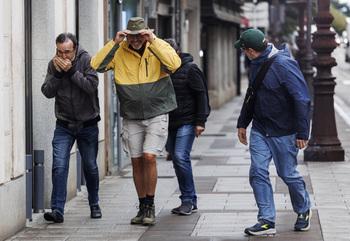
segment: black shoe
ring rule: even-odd
[[[249,235],[253,235],[257,236],[264,235],[274,235],[276,232],[275,227],[275,223],[271,222],[267,220],[261,219],[253,226],[249,228],[246,228],[244,232]]]
[[[99,205],[95,205],[97,206],[90,206],[91,213],[90,217],[94,219],[98,219],[102,217],[101,209],[100,209]]]
[[[55,211],[52,211],[54,212],[48,212],[44,213],[44,219],[47,221],[53,221],[55,223],[63,223],[64,220],[63,215],[62,216],[59,212]]]
[[[310,208],[307,212],[300,214],[299,214],[296,222],[294,227],[295,231],[308,231],[310,228],[310,222],[312,214],[311,210]]]

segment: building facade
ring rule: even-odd
[[[4,218],[0,220],[0,241],[24,227],[30,218],[26,211],[26,202],[31,204],[31,211],[41,212],[50,207],[51,194],[52,140],[55,126],[54,105],[54,99],[47,99],[41,92],[41,86],[44,81],[48,64],[55,54],[56,50],[55,40],[58,34],[65,32],[71,32],[77,35],[80,43],[93,56],[104,43],[103,34],[103,1],[47,0],[24,1],[20,0],[1,0],[0,5],[0,46],[2,55],[0,61],[2,68],[0,80],[1,84],[1,109],[4,117],[0,122],[0,141],[2,148],[0,155],[0,213]],[[98,162],[101,180],[105,175],[105,154],[104,81],[104,77],[100,75],[99,92],[101,115],[102,121],[99,122],[100,133]],[[77,148],[75,145],[71,152],[67,199],[74,197],[78,192],[77,171],[82,167],[77,165]],[[37,151],[44,153],[43,163],[39,164],[42,171],[37,171],[35,161]],[[40,173],[41,184],[36,185],[35,180]],[[26,164],[28,158],[32,160],[30,168]],[[32,199],[25,197],[29,191],[32,195]],[[97,20],[91,22],[91,17]],[[37,200],[38,196],[44,200]],[[37,189],[38,185],[43,189]],[[40,204],[34,208],[36,203]]]
[[[0,222],[0,238],[1,240],[25,225],[26,221],[25,210],[25,143],[25,124],[24,120],[25,116],[25,110],[24,106],[25,100],[25,85],[24,78],[25,72],[24,61],[25,57],[24,52],[24,8],[23,1],[19,0],[13,1],[1,1],[0,12],[0,49],[1,55],[0,59],[1,73],[0,81],[1,85],[0,92],[1,111],[3,116],[0,122],[0,144],[1,148],[0,155],[0,212],[3,218]]]
[[[77,35],[80,44],[93,56],[114,36],[118,30],[125,29],[129,18],[135,16],[143,16],[150,27],[155,29],[155,34],[161,38],[174,38],[180,46],[181,51],[192,53],[194,60],[206,74],[210,96],[210,103],[213,109],[219,107],[238,93],[240,75],[237,66],[238,54],[233,46],[239,32],[239,0],[222,1],[212,0],[127,0],[0,0],[0,65],[2,69],[0,74],[1,90],[0,98],[3,117],[0,121],[0,142],[2,149],[0,153],[0,212],[4,218],[0,220],[0,241],[25,227],[26,223],[31,221],[31,212],[42,212],[50,207],[51,194],[52,140],[55,126],[54,99],[47,99],[40,91],[46,74],[48,62],[54,57],[56,49],[55,39],[61,32],[71,32]],[[118,114],[118,103],[113,87],[112,72],[99,75],[99,94],[101,114],[102,119],[99,123],[99,149],[98,162],[101,179],[128,165],[130,161],[124,156],[119,136],[121,120]],[[71,152],[67,200],[77,195],[84,180],[81,176],[81,167],[78,149],[75,145]],[[43,153],[41,162],[36,163],[37,153]],[[41,180],[40,184],[35,180]]]

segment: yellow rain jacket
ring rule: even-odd
[[[120,103],[120,116],[127,119],[146,119],[169,112],[177,108],[174,89],[169,74],[174,73],[181,64],[181,59],[170,45],[161,39],[156,38],[152,43],[146,42],[146,47],[142,56],[137,52],[129,48],[129,41],[123,41],[118,45],[112,40],[103,47],[91,60],[91,66],[98,72],[104,72],[110,69],[114,69],[114,78],[118,96]]]

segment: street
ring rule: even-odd
[[[350,100],[349,96],[350,90],[350,63],[345,61],[345,47],[338,47],[333,51],[332,56],[337,60],[337,65],[332,69],[332,73],[336,78],[335,80],[337,84],[335,88],[334,105],[336,111],[347,123],[350,128]]]
[[[40,213],[34,215],[34,221],[28,223],[26,228],[7,239],[8,241],[23,240],[79,240],[178,241],[188,240],[199,241],[215,241],[232,240],[249,241],[266,238],[279,241],[342,241],[349,240],[348,234],[350,218],[349,212],[350,194],[349,174],[350,170],[349,153],[350,149],[349,126],[339,114],[349,115],[349,100],[347,96],[350,86],[346,78],[350,73],[350,64],[344,61],[343,49],[338,48],[333,54],[337,56],[338,66],[332,69],[333,75],[337,77],[335,104],[338,135],[346,154],[345,162],[303,162],[303,151],[299,151],[299,171],[304,176],[312,201],[311,231],[307,232],[295,232],[293,226],[297,215],[292,210],[288,190],[283,182],[278,176],[273,161],[270,167],[270,177],[273,185],[277,216],[276,224],[277,235],[269,237],[254,237],[245,235],[243,231],[247,227],[252,225],[256,220],[257,209],[248,177],[250,162],[248,147],[239,143],[235,125],[241,106],[243,96],[236,97],[218,109],[212,111],[206,126],[206,132],[196,139],[191,156],[199,204],[199,211],[189,216],[182,216],[171,214],[171,209],[179,204],[179,191],[172,164],[163,157],[158,159],[157,163],[159,176],[156,197],[156,208],[157,224],[151,227],[130,225],[130,218],[136,214],[138,202],[132,179],[132,170],[129,165],[118,174],[104,178],[100,184],[100,203],[104,218],[98,220],[90,219],[87,201],[87,193],[85,189],[66,204],[65,223],[55,224],[45,221]]]

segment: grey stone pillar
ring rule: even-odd
[[[220,104],[219,97],[221,89],[223,76],[222,75],[222,61],[221,63],[222,58],[218,57],[221,55],[221,43],[219,35],[220,33],[220,26],[208,26],[208,42],[211,44],[208,44],[207,57],[207,76],[209,95],[210,100],[212,108],[217,108]]]
[[[52,187],[51,180],[52,154],[52,139],[55,126],[54,103],[54,99],[48,99],[41,93],[41,85],[43,84],[47,70],[48,62],[54,57],[56,48],[55,41],[55,0],[37,0],[32,2],[32,54],[32,80],[33,84],[32,88],[33,92],[33,148],[36,149],[44,150],[45,154],[45,179],[45,207],[50,208],[51,192]]]
[[[99,39],[98,19],[99,21],[98,14],[98,1],[94,0],[79,0],[79,41],[82,45],[88,52],[93,57],[99,50]]]
[[[99,23],[101,17],[98,13],[103,5],[102,1],[88,0],[79,0],[79,22],[78,30],[79,36],[79,42],[88,53],[93,57],[104,45],[101,36],[102,32]],[[110,148],[110,142],[105,142],[105,139],[112,138],[111,125],[110,116],[113,112],[113,108],[111,108],[111,100],[113,89],[113,82],[107,80],[109,79],[104,77],[107,75],[99,74],[99,84],[98,89],[100,109],[100,115],[102,120],[98,123],[99,129],[99,150],[97,159],[97,163],[99,167],[99,176],[101,180],[104,176],[106,171],[106,165],[109,165],[109,169],[111,169],[112,156],[105,156],[105,152],[106,148]],[[108,71],[108,75],[112,74]],[[108,153],[112,153],[110,150]]]

